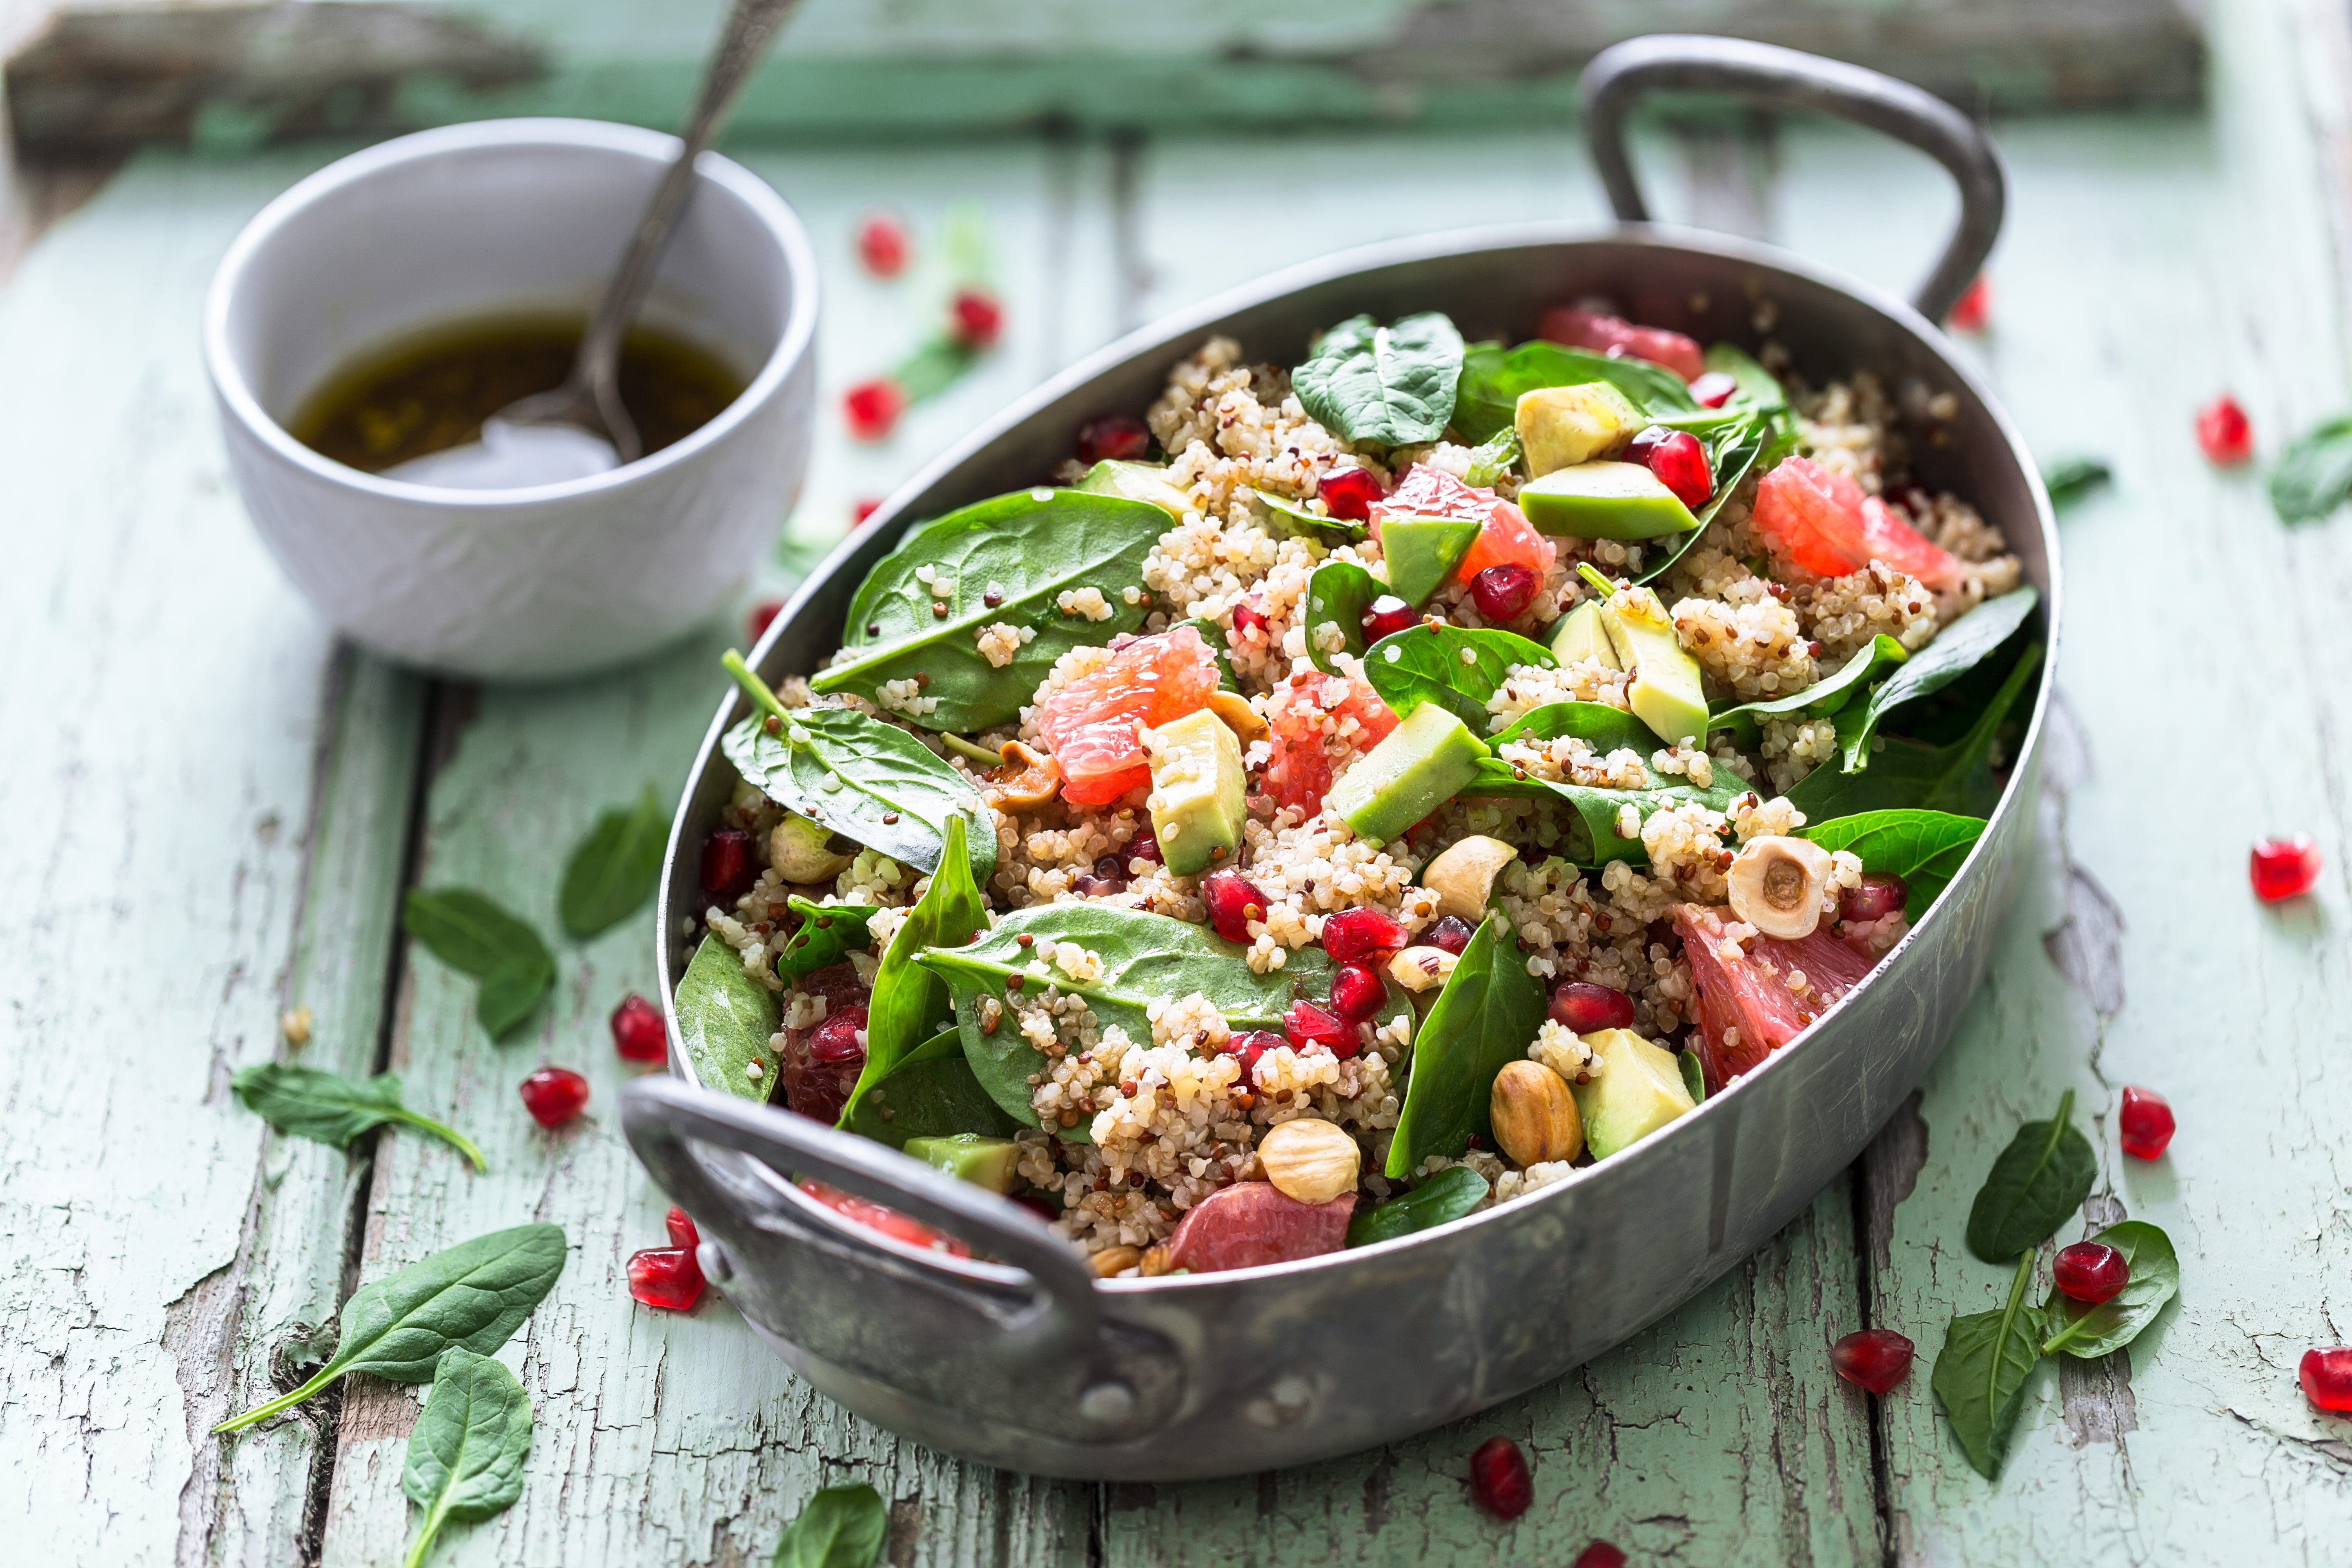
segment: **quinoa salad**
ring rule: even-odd
[[[1591,300],[1550,310],[1529,342],[1467,342],[1444,314],[1335,323],[1287,368],[1216,336],[1175,364],[1149,410],[1108,411],[1076,431],[1072,458],[1035,486],[915,523],[856,589],[835,655],[772,689],[730,654],[753,709],[722,741],[739,781],[699,858],[706,907],[676,1003],[686,1050],[703,1083],[877,1139],[1034,1209],[1111,1279],[1250,1267],[1389,1239],[1535,1193],[1656,1133],[1790,1043],[1861,984],[1959,869],[1992,810],[2040,662],[2035,596],[2000,531],[1960,496],[1922,487],[1911,464],[1958,408],[1863,369],[1809,386],[1765,330],[1753,351],[1627,321]],[[917,1244],[962,1253],[962,1244],[863,1199],[804,1182],[820,1201]]]

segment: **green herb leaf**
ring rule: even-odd
[[[1393,447],[1437,440],[1454,412],[1465,352],[1461,336],[1448,317],[1433,310],[1402,318],[1391,327],[1378,327],[1368,314],[1350,318],[1328,330],[1311,345],[1307,361],[1292,373],[1292,388],[1307,414],[1342,440]]]
[[[848,1105],[844,1125],[852,1131],[893,1147],[902,1147],[908,1138],[950,1136],[966,1132],[1010,1138],[1020,1127],[980,1084],[964,1052],[961,1032],[950,1027],[923,1043]]]
[[[479,1522],[502,1511],[520,1499],[532,1432],[532,1415],[527,1397],[511,1373],[493,1357],[454,1346],[441,1353],[434,1373],[432,1388],[407,1446],[402,1484],[404,1496],[425,1511],[422,1525],[405,1561],[406,1568],[420,1568],[442,1526],[447,1522]]]
[[[553,984],[556,972],[552,956],[520,957],[501,964],[482,978],[478,987],[476,1010],[478,1018],[493,1039],[501,1039],[528,1019]]]
[[[1452,710],[1478,736],[1487,735],[1492,717],[1486,705],[1507,679],[1512,666],[1554,668],[1558,663],[1548,648],[1527,638],[1498,629],[1473,629],[1425,622],[1380,639],[1364,656],[1365,679],[1401,719],[1424,702],[1438,702]]]
[[[1523,461],[1524,452],[1515,427],[1507,426],[1473,448],[1465,478],[1465,483],[1482,488],[1491,488],[1498,479],[1516,469]]]
[[[1685,1048],[1678,1053],[1678,1065],[1685,1089],[1695,1105],[1703,1103],[1706,1098],[1704,1064],[1695,1050]]]
[[[730,730],[722,739],[722,752],[740,774],[782,805],[839,835],[924,870],[936,872],[950,819],[977,816],[981,800],[975,784],[908,731],[849,708],[818,707],[790,711],[777,735],[767,732],[762,715],[755,714]],[[995,866],[996,839],[992,832],[970,836],[970,873],[983,885]]]
[[[1727,769],[1718,769],[1704,790],[1682,776],[1656,773],[1647,761],[1658,745],[1655,736],[1628,712],[1601,704],[1560,701],[1528,711],[1489,742],[1496,749],[1513,741],[1549,741],[1570,735],[1581,740],[1599,756],[1631,749],[1641,762],[1644,784],[1637,789],[1613,789],[1550,781],[1533,774],[1520,779],[1499,755],[1483,759],[1465,795],[1561,799],[1576,810],[1580,834],[1561,848],[1564,855],[1579,866],[1601,866],[1616,859],[1638,866],[1647,863],[1647,851],[1638,837],[1622,837],[1617,830],[1621,813],[1629,805],[1642,820],[1669,805],[1696,800],[1721,812],[1747,784]]]
[[[504,1343],[551,1289],[565,1262],[566,1242],[561,1226],[539,1223],[490,1233],[430,1256],[353,1293],[341,1311],[338,1346],[330,1360],[301,1386],[214,1427],[215,1433],[242,1429],[308,1399],[349,1371],[367,1372],[389,1380],[415,1384],[430,1380],[440,1354],[454,1345],[488,1356]]]
[[[1442,1170],[1409,1192],[1356,1215],[1347,1230],[1346,1246],[1352,1247],[1385,1241],[1440,1226],[1475,1211],[1491,1191],[1488,1181],[1469,1166],[1454,1165]]]
[[[777,961],[777,973],[788,982],[846,960],[852,952],[869,949],[868,921],[880,910],[873,906],[817,902],[796,893],[786,896],[789,907],[802,917],[802,923],[792,934]]]
[[[1494,1079],[1504,1065],[1525,1055],[1547,1014],[1548,1001],[1543,986],[1527,971],[1506,916],[1490,912],[1462,952],[1415,1038],[1406,1094],[1385,1170],[1391,1179],[1402,1178],[1432,1155],[1461,1156],[1473,1132],[1492,1138],[1488,1102]]]
[[[2179,1289],[2179,1268],[2175,1249],[2165,1231],[2146,1222],[2126,1221],[2108,1227],[2087,1239],[2121,1250],[2128,1264],[2129,1277],[2123,1289],[2105,1302],[2087,1306],[2074,1301],[2053,1289],[2043,1308],[2044,1331],[2050,1335],[2041,1348],[2045,1356],[2061,1351],[2082,1359],[2095,1359],[2124,1348],[2152,1322]]]
[[[1370,523],[1315,512],[1302,503],[1266,490],[1259,489],[1254,492],[1270,514],[1270,531],[1293,537],[1318,539],[1334,544],[1354,543],[1370,536]]]
[[[2025,1123],[1996,1160],[1972,1205],[1965,1237],[1970,1251],[1987,1262],[2003,1262],[2047,1239],[2084,1202],[2096,1175],[2096,1158],[2088,1142],[2070,1122],[2074,1091],[2063,1093],[2057,1113],[2052,1120]]]
[[[1953,1317],[1932,1373],[1932,1388],[1972,1467],[1989,1479],[1995,1479],[2021,1405],[2025,1384],[2040,1358],[2041,1314],[2025,1298],[2035,1258],[2029,1251],[2019,1259],[2009,1300],[2003,1310]]]
[[[535,930],[486,896],[467,889],[454,889],[411,890],[403,903],[403,929],[451,967],[478,978],[477,1016],[493,1038],[502,1037],[527,1018],[555,981],[554,959]]]
[[[1342,673],[1333,652],[1326,649],[1318,632],[1325,624],[1338,626],[1342,636],[1343,651],[1361,659],[1368,649],[1361,621],[1372,602],[1387,591],[1385,585],[1360,565],[1342,560],[1326,560],[1315,567],[1307,581],[1306,613],[1306,639],[1309,657],[1317,668],[1330,675]]]
[[[1859,857],[1866,872],[1901,876],[1906,886],[1906,915],[1915,921],[1950,881],[1972,850],[1986,825],[1982,819],[1926,810],[1881,810],[1837,819],[1804,829],[1802,835],[1829,851],[1848,850]]]
[[[675,1003],[684,1052],[701,1085],[764,1104],[775,1092],[781,1062],[769,1043],[779,1028],[780,1006],[777,996],[745,971],[740,954],[719,936],[709,933],[699,944],[676,994]],[[748,1071],[753,1062],[761,1068],[756,1076]]]
[[[886,1541],[888,1511],[878,1493],[870,1485],[857,1483],[825,1488],[816,1492],[783,1534],[772,1560],[772,1568],[874,1568]]]
[[[947,1026],[952,1004],[946,983],[916,961],[928,949],[961,949],[987,928],[988,911],[979,886],[971,876],[964,842],[965,820],[958,816],[948,822],[946,850],[928,889],[898,928],[879,963],[870,995],[865,1062],[841,1121],[845,1126],[861,1097],[898,1067],[914,1049]]]
[[[1861,813],[1886,809],[1926,809],[1972,816],[1988,816],[1999,802],[2002,785],[1993,773],[1990,753],[2004,721],[2039,667],[2041,648],[2030,646],[1966,733],[1949,745],[1937,747],[1900,739],[1885,738],[1884,749],[1871,752],[1867,770],[1856,774],[1822,766],[1785,793],[1814,825]]]
[[[1459,388],[1454,398],[1453,425],[1456,432],[1473,443],[1484,443],[1514,425],[1517,401],[1523,393],[1539,388],[1607,382],[1624,394],[1636,408],[1650,416],[1702,413],[1678,374],[1644,360],[1604,355],[1538,340],[1507,350],[1494,342],[1473,345],[1464,352]]]
[[[1838,670],[1800,691],[1777,698],[1743,703],[1723,709],[1710,717],[1710,729],[1730,730],[1743,749],[1753,749],[1764,721],[1796,717],[1819,718],[1838,712],[1867,683],[1906,662],[1909,656],[1896,638],[1883,633],[1855,651]]]
[[[602,813],[568,859],[559,899],[559,913],[563,929],[575,939],[587,939],[611,928],[637,910],[653,893],[662,864],[669,824],[657,795],[649,784],[634,806],[611,808]]]
[[[2275,514],[2285,523],[2296,524],[2322,520],[2336,511],[2352,494],[2352,416],[2340,416],[2319,425],[2289,443],[2269,479],[2269,491]]]
[[[2089,457],[2075,457],[2056,462],[2043,470],[2042,476],[2045,488],[2055,509],[2063,509],[2112,482],[2113,475],[2109,465],[2102,459]]]
[[[1856,726],[1842,726],[1843,772],[1860,772],[1869,760],[1869,742],[1884,715],[1901,704],[1924,697],[1958,679],[2000,647],[2021,626],[2038,603],[2038,592],[2029,584],[1981,604],[1939,632],[1936,638],[1908,658],[1872,692]]]
[[[395,1122],[417,1128],[456,1147],[479,1171],[488,1168],[478,1147],[454,1129],[407,1109],[401,1100],[399,1077],[389,1072],[359,1081],[327,1070],[266,1062],[239,1070],[231,1079],[236,1100],[280,1131],[345,1150],[360,1135],[377,1126]]]

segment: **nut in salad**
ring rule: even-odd
[[[1360,1152],[1355,1139],[1337,1125],[1321,1120],[1302,1119],[1281,1123],[1268,1130],[1258,1145],[1259,1162],[1267,1178],[1277,1190],[1299,1203],[1321,1205],[1356,1190],[1360,1166]]]
[[[1485,917],[1495,879],[1505,866],[1518,857],[1516,847],[1496,837],[1474,835],[1456,841],[1433,858],[1422,873],[1421,883],[1436,896],[1438,914],[1456,916],[1475,925]]]
[[[1580,1119],[1566,1081],[1549,1066],[1523,1058],[1506,1064],[1496,1077],[1490,1092],[1489,1111],[1495,1138],[1505,1155],[1521,1165],[1572,1160],[1581,1152],[1584,1141]]]
[[[1806,839],[1768,835],[1750,840],[1738,853],[1727,873],[1729,901],[1738,917],[1767,936],[1786,941],[1810,936],[1817,928],[1824,907],[1824,891],[1832,867],[1828,852]]]

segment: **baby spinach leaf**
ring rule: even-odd
[[[866,951],[869,946],[868,921],[879,910],[871,906],[821,903],[793,893],[787,898],[789,907],[802,917],[802,924],[790,937],[777,962],[778,973],[788,982],[846,960],[851,952]]]
[[[1704,1064],[1695,1050],[1685,1048],[1678,1053],[1678,1066],[1686,1090],[1695,1105],[1703,1103],[1706,1098]]]
[[[674,1001],[684,1050],[701,1085],[764,1104],[772,1095],[779,1080],[780,1060],[770,1043],[780,1025],[779,998],[745,970],[739,952],[715,933],[704,936],[680,984]],[[755,1062],[760,1069],[755,1076],[749,1070]]]
[[[1393,447],[1433,441],[1442,436],[1453,413],[1464,360],[1464,342],[1451,320],[1433,310],[1402,318],[1391,327],[1379,327],[1369,315],[1357,315],[1328,329],[1310,347],[1307,360],[1292,373],[1292,388],[1307,414],[1342,440]]]
[[[503,1511],[520,1498],[532,1432],[532,1414],[526,1395],[512,1373],[493,1357],[452,1346],[437,1361],[431,1390],[407,1446],[402,1485],[405,1497],[424,1510],[423,1525],[405,1560],[405,1568],[420,1568],[442,1526],[447,1522],[479,1522]]]
[[[554,982],[554,960],[534,929],[479,892],[461,888],[411,890],[403,902],[403,929],[451,967],[478,978],[477,1016],[494,1039],[502,1037],[527,1018]]]
[[[1972,1205],[1965,1237],[1970,1251],[1987,1262],[2003,1262],[2047,1239],[2084,1202],[2096,1175],[2096,1158],[2086,1138],[2070,1123],[2074,1093],[2065,1090],[2054,1118],[2024,1124],[1997,1159]]]
[[[845,1125],[861,1096],[895,1068],[914,1049],[945,1026],[952,1005],[946,984],[916,961],[928,950],[961,948],[987,928],[988,913],[980,887],[972,879],[963,840],[966,828],[962,816],[949,818],[945,854],[926,891],[894,934],[877,972],[869,1003],[866,1059],[842,1119]]]
[[[1990,752],[2007,715],[2038,668],[2041,648],[2030,646],[1967,732],[1950,744],[1939,747],[1885,737],[1884,749],[1872,752],[1866,771],[1853,774],[1821,766],[1786,794],[1813,824],[1880,809],[1917,808],[1988,817],[1999,802],[2002,787],[1992,773]]]
[[[2112,482],[2113,475],[2109,465],[2102,459],[2090,457],[2075,457],[2059,461],[2043,469],[2042,476],[2044,485],[2054,509],[2063,509]]]
[[[2090,1306],[2075,1302],[2053,1289],[2043,1308],[2043,1328],[2049,1335],[2040,1349],[2045,1356],[2061,1351],[2082,1359],[2095,1359],[2125,1347],[2153,1321],[2179,1289],[2179,1258],[2168,1235],[2155,1225],[2126,1220],[2103,1230],[2088,1239],[2117,1248],[2126,1256],[2130,1274],[2123,1289],[2105,1302]]]
[[[439,1138],[459,1151],[479,1172],[487,1169],[482,1153],[472,1142],[450,1127],[407,1109],[400,1100],[400,1079],[389,1071],[362,1081],[312,1068],[265,1062],[241,1069],[231,1079],[235,1098],[278,1131],[343,1150],[368,1130],[388,1123],[404,1123]]]
[[[1798,717],[1818,718],[1841,710],[1864,685],[1905,662],[1909,657],[1896,638],[1883,633],[1855,651],[1838,670],[1796,693],[1726,707],[1710,717],[1710,729],[1730,730],[1742,748],[1752,748],[1758,741],[1763,721]]]
[[[1776,415],[1750,414],[1704,437],[1715,481],[1714,494],[1695,514],[1700,526],[1681,535],[1671,550],[1633,575],[1636,584],[1650,584],[1662,577],[1706,534],[1707,526],[1753,474],[1770,469],[1796,444],[1790,418],[1784,410]]]
[[[1937,637],[1909,658],[1873,690],[1856,726],[1842,726],[1843,772],[1860,772],[1867,764],[1869,742],[1884,715],[1902,704],[1927,695],[1961,676],[2006,642],[2038,605],[2038,592],[2029,584],[1981,604],[1939,632]]]
[[[1370,536],[1369,523],[1315,512],[1302,503],[1266,490],[1260,489],[1254,491],[1271,514],[1271,522],[1275,531],[1291,536],[1318,539],[1335,544],[1357,542]]]
[[[1491,1138],[1488,1101],[1494,1079],[1504,1065],[1525,1055],[1547,1014],[1548,1001],[1543,986],[1527,971],[1506,916],[1489,912],[1462,953],[1415,1038],[1404,1101],[1384,1172],[1391,1179],[1402,1178],[1431,1155],[1461,1156],[1474,1133]]]
[[[334,1354],[303,1385],[214,1427],[222,1433],[247,1427],[308,1399],[347,1372],[368,1372],[394,1382],[421,1383],[432,1378],[438,1357],[453,1344],[486,1356],[502,1345],[551,1288],[565,1262],[566,1242],[561,1226],[538,1223],[489,1233],[428,1257],[353,1293],[340,1313],[340,1335]]]
[[[2330,515],[2352,497],[2352,414],[2331,418],[2292,440],[2270,477],[2269,490],[2273,510],[2282,521],[2291,525],[2317,521]]]
[[[551,957],[537,958],[520,957],[498,966],[481,979],[477,991],[476,1016],[494,1040],[502,1038],[530,1017],[555,980],[555,967]]]
[[[1524,453],[1515,427],[1506,426],[1472,449],[1465,483],[1482,488],[1491,488],[1501,478],[1516,469],[1523,460]]]
[[[1906,916],[1916,921],[1958,872],[1987,826],[1982,819],[1926,810],[1882,810],[1840,818],[1804,829],[1802,835],[1829,851],[1850,850],[1860,858],[1866,872],[1901,876],[1906,886]]]
[[[2020,1258],[2008,1302],[2002,1310],[1953,1317],[1934,1368],[1931,1385],[1971,1466],[1990,1480],[1995,1479],[2021,1405],[2025,1384],[2040,1358],[2041,1313],[2025,1299],[2035,1258],[2029,1251]]]
[[[568,860],[559,897],[559,919],[567,933],[581,940],[593,937],[629,916],[651,896],[659,875],[667,836],[668,819],[653,787],[648,785],[634,806],[611,808],[600,814],[587,836],[578,844]]]
[[[1352,1247],[1385,1241],[1440,1226],[1475,1211],[1491,1191],[1489,1183],[1473,1168],[1462,1165],[1448,1166],[1409,1192],[1356,1215],[1348,1227],[1346,1245]]]
[[[1148,595],[1129,604],[1127,590],[1143,591],[1142,563],[1156,541],[1172,526],[1168,512],[1148,502],[1077,489],[1040,489],[1013,492],[968,506],[921,528],[874,568],[854,601],[842,641],[854,656],[812,675],[811,688],[819,693],[850,691],[872,700],[882,684],[924,677],[921,695],[938,706],[915,721],[925,728],[969,733],[1013,721],[1059,658],[1075,647],[1102,645],[1118,634],[1139,631],[1148,610]],[[1000,668],[979,650],[977,634],[998,622],[1035,632]],[[1097,588],[1111,614],[1102,621],[1060,609],[1060,594]],[[940,579],[954,584],[944,596],[933,591]]]
[[[1630,712],[1606,704],[1578,701],[1563,701],[1542,705],[1528,711],[1491,739],[1495,746],[1516,741],[1547,741],[1570,736],[1582,740],[1596,752],[1603,755],[1624,748],[1644,752],[1657,749],[1655,735]]]
[[[1332,653],[1325,648],[1318,631],[1325,625],[1338,626],[1343,637],[1343,650],[1360,659],[1368,650],[1361,621],[1372,602],[1387,591],[1385,585],[1361,566],[1349,561],[1326,560],[1318,565],[1308,578],[1306,610],[1306,640],[1309,657],[1316,667],[1328,674],[1342,674]]]
[[[1666,805],[1696,801],[1722,812],[1747,785],[1727,768],[1717,768],[1703,790],[1682,776],[1657,773],[1648,761],[1657,747],[1656,737],[1629,713],[1602,704],[1559,701],[1532,710],[1491,740],[1498,754],[1482,760],[1464,795],[1561,799],[1575,810],[1580,834],[1562,846],[1568,858],[1581,866],[1600,866],[1617,859],[1634,865],[1646,864],[1646,849],[1638,837],[1622,837],[1618,831],[1622,811],[1630,805],[1643,820]],[[1565,736],[1580,738],[1600,757],[1630,748],[1641,758],[1644,784],[1638,789],[1616,789],[1551,781],[1532,773],[1522,775],[1498,753],[1506,742],[1548,741]]]
[[[772,1568],[874,1568],[885,1543],[887,1529],[887,1511],[878,1493],[869,1485],[856,1483],[825,1488],[817,1491],[784,1532],[772,1559]]]
[[[1473,443],[1484,443],[1514,425],[1517,401],[1523,393],[1539,388],[1607,382],[1624,394],[1638,410],[1654,416],[1703,413],[1678,375],[1661,366],[1633,357],[1614,358],[1537,339],[1507,351],[1493,342],[1474,345],[1465,351],[1459,388],[1454,400],[1453,425],[1456,432]]]
[[[1545,647],[1510,632],[1489,628],[1475,629],[1425,622],[1380,639],[1364,656],[1364,677],[1385,703],[1402,719],[1424,702],[1437,702],[1452,710],[1478,736],[1486,735],[1493,716],[1486,706],[1516,665],[1554,668],[1558,662]]]
[[[947,1136],[969,1132],[1009,1138],[1020,1127],[980,1084],[964,1052],[960,1031],[951,1028],[936,1035],[904,1057],[899,1064],[849,1104],[844,1124],[847,1130],[894,1147],[902,1147],[908,1138]]]

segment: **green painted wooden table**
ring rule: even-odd
[[[311,146],[223,161],[143,154],[31,249],[0,305],[0,1557],[47,1563],[392,1563],[412,1527],[397,1476],[417,1392],[366,1380],[231,1443],[205,1428],[283,1383],[352,1287],[462,1237],[534,1217],[563,1225],[573,1252],[555,1291],[507,1351],[540,1415],[522,1502],[494,1522],[449,1531],[436,1563],[588,1565],[761,1563],[817,1486],[860,1477],[892,1499],[892,1563],[1565,1563],[1597,1536],[1649,1563],[2341,1562],[2352,1520],[2352,1424],[2315,1415],[2294,1386],[2296,1356],[2352,1329],[2352,1072],[2336,1066],[2347,965],[2352,523],[2283,531],[2251,473],[2211,470],[2188,438],[2192,408],[2225,386],[2248,403],[2263,446],[2346,404],[2347,61],[2343,18],[2315,0],[2219,0],[2208,110],[2004,122],[2013,213],[1992,268],[1996,327],[1972,346],[2037,447],[2109,457],[2120,483],[2067,516],[2068,644],[2038,858],[1990,977],[1915,1107],[1772,1245],[1617,1352],[1480,1417],[1375,1453],[1223,1484],[1094,1488],[966,1467],[851,1418],[786,1373],[719,1300],[684,1318],[634,1308],[622,1262],[660,1237],[663,1205],[617,1137],[608,1009],[652,978],[642,921],[562,951],[558,991],[530,1032],[493,1047],[470,1020],[470,987],[396,936],[403,887],[459,882],[488,889],[551,928],[561,858],[600,807],[677,781],[717,697],[726,626],[628,671],[562,685],[478,688],[425,681],[338,645],[260,552],[229,486],[195,350],[197,301],[229,237],[265,199],[338,150]],[[831,412],[793,537],[814,542],[1003,402],[1124,327],[1278,264],[1367,238],[1499,217],[1599,215],[1592,178],[1560,134],[1479,132],[739,150],[806,216],[827,266],[824,375],[835,393],[909,346],[938,279],[877,284],[848,265],[855,220],[885,203],[933,245],[957,208],[983,215],[1011,323],[1004,349],[880,447],[851,446]],[[1996,1147],[2070,1087],[2102,1150],[2095,1212],[2154,1218],[2181,1245],[2182,1300],[2126,1357],[2038,1373],[2001,1481],[1971,1473],[1934,1412],[1924,1373],[1874,1403],[1831,1377],[1828,1342],[1864,1322],[1899,1328],[1932,1356],[1950,1313],[1992,1306],[2006,1279],[1959,1247],[1966,1206]],[[1914,155],[1826,127],[1654,135],[1647,162],[1682,215],[1761,233],[1879,280],[1907,285],[1951,210],[1938,179]],[[318,1020],[303,1059],[352,1072],[389,1064],[487,1149],[487,1175],[402,1132],[342,1153],[269,1135],[227,1096],[229,1073],[280,1051],[279,1013],[299,1003]],[[2247,896],[2245,847],[2271,829],[2314,833],[2331,868],[2314,900],[2270,912]],[[1465,1501],[1467,1451],[1497,1432],[1533,1457],[1536,1507],[1507,1527]],[[2167,1091],[2184,1125],[2165,1162],[2121,1161],[2111,1121],[2124,1083]],[[550,1134],[521,1115],[513,1085],[541,1061],[580,1067],[595,1086],[588,1115]]]

